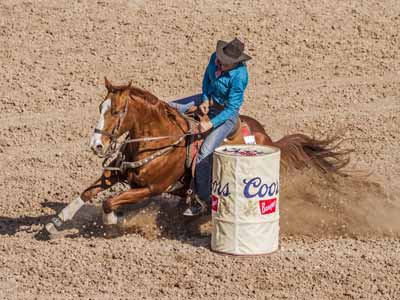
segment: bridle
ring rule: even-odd
[[[128,100],[126,100],[124,108],[124,110],[118,113],[118,121],[116,126],[112,129],[111,133],[97,128],[94,129],[94,133],[110,137],[110,144],[106,151],[104,155],[97,155],[100,157],[105,157],[110,153],[111,156],[115,151],[117,143],[118,136],[117,135],[124,120],[128,111]],[[101,108],[105,100],[99,105],[99,110],[101,113]]]
[[[188,121],[188,117],[182,115],[189,125],[189,131],[180,135],[174,135],[151,137],[141,137],[130,140],[129,136],[118,146],[118,133],[128,111],[128,103],[129,99],[127,99],[123,111],[118,113],[118,122],[111,132],[111,133],[97,128],[93,129],[95,133],[110,137],[110,143],[104,154],[98,156],[104,159],[102,163],[103,170],[117,171],[124,172],[128,169],[134,169],[143,166],[156,158],[166,154],[171,151],[187,137],[189,136],[198,135],[198,133],[194,133],[193,123]],[[176,141],[166,146],[147,157],[138,161],[130,162],[124,161],[125,157],[123,157],[123,150],[127,144],[133,143],[157,141],[172,138],[176,138]],[[107,164],[115,153],[117,153],[116,161],[118,166],[112,167]],[[104,101],[99,105],[101,107]]]

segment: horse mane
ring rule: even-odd
[[[178,110],[170,105],[165,101],[161,100],[150,92],[141,88],[133,86],[130,83],[127,85],[111,86],[112,92],[122,92],[128,90],[129,92],[129,97],[132,99],[136,98],[140,98],[143,102],[147,109],[154,111],[157,115],[164,115],[173,122],[177,122],[178,119],[182,117]]]
[[[142,89],[137,87],[132,86],[130,87],[129,88],[129,95],[132,96],[138,97],[142,99],[151,105],[156,105],[160,102],[163,102],[154,95],[148,91]]]
[[[129,90],[129,96],[132,97],[137,97],[142,99],[150,105],[152,106],[156,106],[158,105],[163,106],[168,105],[166,106],[170,107],[166,102],[162,101],[149,91],[133,86],[130,84],[126,85],[118,85],[114,86],[114,84],[111,88],[111,91],[115,93],[118,92],[122,92],[128,90]]]
[[[134,86],[128,85],[123,85],[119,86],[113,86],[114,91],[124,91],[129,89],[129,97],[137,97],[143,100],[147,104],[148,108],[155,110],[160,113],[165,113],[169,116],[173,116],[175,119],[177,114],[180,115],[176,108],[171,107],[167,102],[161,100],[149,91]]]

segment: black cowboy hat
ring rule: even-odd
[[[241,41],[236,38],[235,39],[229,42],[230,43],[220,40],[217,42],[216,53],[217,57],[222,64],[224,64],[228,65],[243,62],[251,59],[251,57],[245,53],[244,52],[244,45]]]

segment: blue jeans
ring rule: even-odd
[[[232,132],[236,125],[237,119],[237,115],[234,115],[223,123],[217,127],[212,129],[211,133],[206,137],[201,147],[196,160],[195,183],[196,192],[201,200],[209,202],[211,197],[212,166],[213,153],[216,148],[221,145],[225,138]],[[197,106],[201,104],[201,94],[197,94],[189,97],[173,101],[168,104],[178,109],[182,113],[183,113],[190,109],[193,105]],[[208,115],[210,119],[219,114],[221,112],[211,106]]]
[[[171,106],[177,109],[179,112],[184,113],[189,110],[193,105],[198,106],[202,103],[201,98],[202,94],[198,94],[183,98],[169,102],[167,103]]]

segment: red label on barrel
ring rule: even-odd
[[[261,214],[264,215],[274,213],[276,210],[277,198],[271,198],[273,199],[261,200],[259,201],[259,205]]]
[[[212,207],[212,211],[217,212],[218,208],[218,200],[219,200],[217,196],[213,195],[211,195]]]

